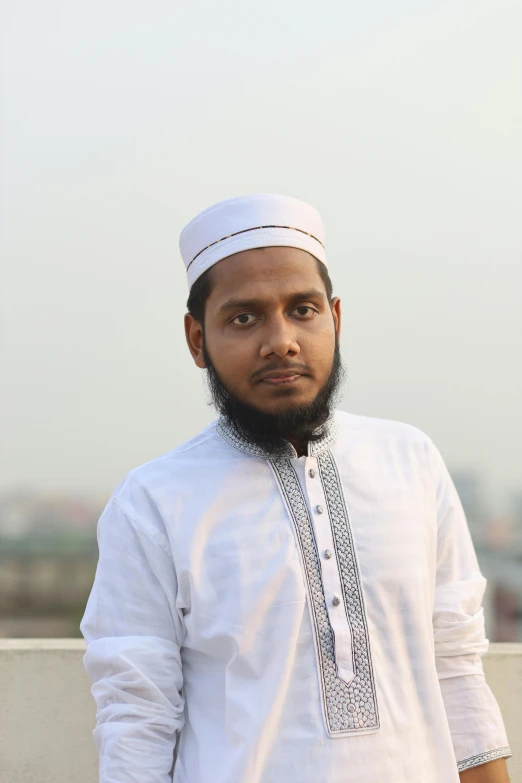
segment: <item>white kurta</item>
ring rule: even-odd
[[[81,628],[88,645],[84,660],[98,709],[94,738],[100,754],[100,783],[272,783],[459,783],[458,771],[511,754],[498,705],[484,679],[481,657],[487,649],[482,604],[486,581],[481,575],[460,501],[439,452],[425,434],[409,425],[336,411],[322,440],[309,446],[307,456],[298,457],[289,443],[276,459],[238,437],[219,420],[180,447],[131,471],[114,491],[98,523],[99,564]]]

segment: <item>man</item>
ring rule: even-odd
[[[342,375],[339,347],[341,308],[327,273],[322,220],[314,208],[292,198],[262,194],[220,202],[201,213],[184,228],[179,241],[190,289],[185,326],[187,344],[197,367],[206,369],[218,419],[189,441],[130,472],[114,491],[98,523],[99,564],[81,628],[88,645],[84,660],[98,709],[94,738],[100,753],[100,783],[208,783],[459,783],[503,783],[509,780],[504,759],[511,755],[499,707],[484,679],[481,657],[487,648],[481,602],[485,588],[460,502],[439,452],[425,434],[409,425],[336,411],[334,406]]]

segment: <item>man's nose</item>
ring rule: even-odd
[[[285,317],[279,317],[271,320],[267,325],[262,347],[260,353],[263,358],[267,358],[273,355],[283,358],[289,355],[294,356],[300,353],[300,348],[296,338],[295,329],[294,325],[288,321]]]

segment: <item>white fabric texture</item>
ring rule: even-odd
[[[91,594],[80,627],[88,646],[84,658],[98,710],[94,737],[100,756],[100,783],[347,783],[419,783],[459,783],[458,771],[511,754],[499,706],[484,679],[481,657],[487,648],[481,607],[484,585],[460,501],[439,452],[426,435],[409,425],[336,411],[324,440],[309,445],[308,454],[298,458],[290,443],[277,459],[271,459],[217,421],[186,443],[130,472],[115,489],[98,523],[99,561]]]
[[[185,226],[180,235],[179,247],[187,272],[189,288],[209,268],[227,256],[249,249],[273,246],[288,246],[306,250],[326,266],[326,257],[324,245],[324,228],[322,218],[315,208],[293,197],[271,194],[254,194],[222,201],[209,207],[194,218]]]

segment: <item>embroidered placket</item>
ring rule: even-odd
[[[338,676],[338,665],[335,652],[335,635],[330,616],[323,582],[320,555],[309,510],[299,479],[290,459],[280,458],[269,460],[294,526],[307,586],[310,612],[315,639],[324,718],[328,735],[335,737],[373,732],[379,728],[379,717],[368,630],[365,613],[361,581],[342,486],[332,453],[327,449],[316,456],[332,531],[334,553],[339,571],[343,601],[350,631],[353,671],[346,682]]]
[[[315,539],[319,553],[319,560],[327,610],[333,631],[334,651],[338,677],[349,685],[355,677],[352,637],[344,601],[340,574],[337,559],[334,555],[335,546],[328,504],[326,500],[316,457],[307,457],[304,467],[304,474],[301,474],[300,465],[296,465],[296,471],[301,482],[309,510]],[[321,507],[322,511],[321,515],[316,513],[317,506]],[[311,466],[314,476],[310,477],[310,469],[306,466]]]

